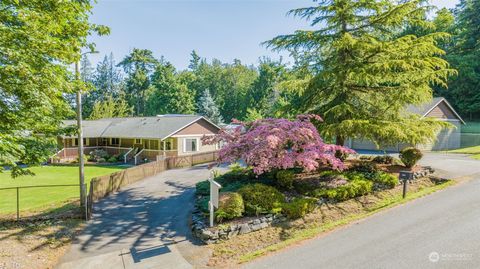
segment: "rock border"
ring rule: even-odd
[[[230,224],[220,224],[213,227],[208,227],[207,220],[197,208],[192,214],[192,234],[206,244],[211,244],[216,243],[222,240],[226,240],[235,236],[256,231],[269,227],[274,224],[286,221],[286,218],[280,214],[275,215],[271,214],[261,216],[254,218],[242,223]]]

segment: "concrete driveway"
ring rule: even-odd
[[[71,248],[61,260],[57,267],[62,269],[117,268],[190,268],[204,264],[208,254],[201,248],[195,247],[196,242],[191,238],[188,223],[190,211],[193,207],[194,187],[195,183],[208,178],[209,171],[205,165],[183,169],[169,170],[126,187],[122,191],[108,197],[95,204],[95,213],[92,221],[88,222],[86,227],[73,243]]]

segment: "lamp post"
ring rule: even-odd
[[[82,116],[82,103],[81,88],[79,87],[76,92],[76,103],[77,125],[77,136],[78,142],[77,146],[78,148],[79,170],[80,197],[80,203],[81,209],[85,207],[86,196],[86,192],[84,170],[84,154],[83,139]],[[75,61],[75,77],[77,82],[81,80],[80,73],[79,61]],[[98,53],[95,51],[87,51],[89,52],[82,53],[81,56],[92,53]]]

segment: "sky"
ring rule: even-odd
[[[239,59],[243,64],[258,64],[259,57],[266,56],[276,59],[283,57],[285,62],[289,62],[288,54],[273,52],[260,43],[282,34],[288,34],[298,29],[308,29],[308,24],[303,20],[286,15],[289,9],[310,6],[314,3],[310,0],[98,0],[93,9],[93,13],[90,19],[92,23],[106,25],[111,28],[111,34],[107,36],[93,36],[88,39],[97,45],[98,54],[90,55],[90,60],[94,64],[103,59],[104,55],[112,52],[117,63],[134,48],[148,49],[153,51],[156,58],[163,57],[179,69],[184,69],[188,67],[191,51],[195,50],[203,58],[210,60],[215,58],[225,62],[231,62],[235,59]],[[430,2],[439,7],[453,8],[459,0],[434,0]]]

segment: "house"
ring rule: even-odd
[[[420,149],[427,151],[454,149],[459,148],[461,144],[461,126],[466,123],[463,120],[446,99],[442,97],[435,97],[430,102],[417,106],[411,105],[406,108],[407,112],[418,114],[423,118],[426,117],[431,117],[448,122],[454,125],[457,128],[449,129],[442,129],[437,135],[436,140],[430,143],[422,145],[415,145]],[[358,139],[349,139],[346,144],[349,147],[356,150],[378,150],[377,146],[372,142],[368,140]],[[407,144],[398,144],[396,145],[379,149],[381,150],[397,152],[408,146]]]
[[[217,145],[204,145],[201,141],[201,137],[216,134],[220,128],[206,118],[198,115],[187,115],[171,114],[169,115],[160,115],[152,117],[141,117],[113,118],[94,120],[87,120],[83,121],[84,153],[87,154],[96,149],[103,149],[111,155],[115,155],[122,156],[125,162],[132,160],[136,163],[143,159],[155,160],[160,156],[170,157],[175,156],[190,155],[195,153],[210,152],[214,151],[218,149]],[[78,155],[78,139],[74,136],[60,136],[58,139],[58,145],[62,148],[56,155],[59,160],[69,160],[76,159]],[[76,125],[76,121],[64,121],[65,126]]]

